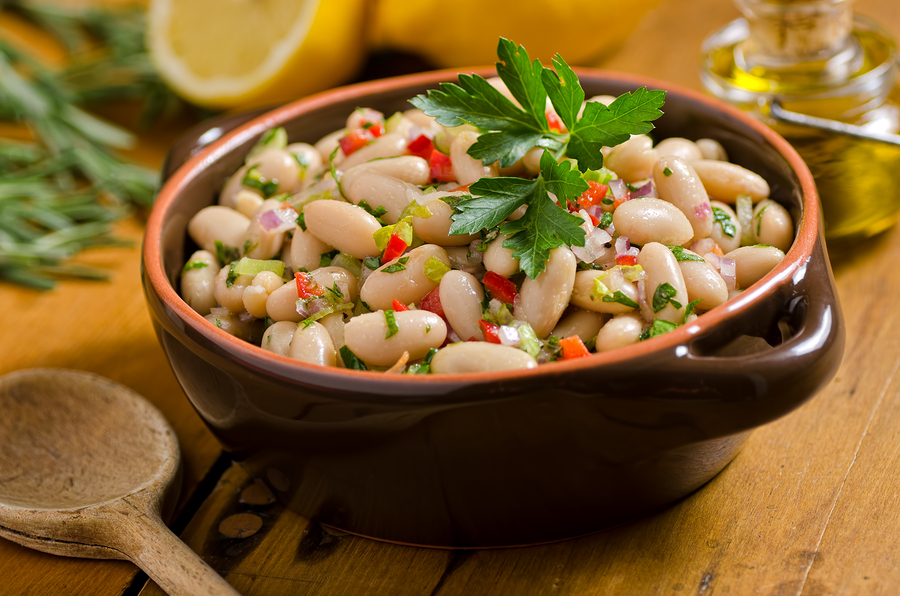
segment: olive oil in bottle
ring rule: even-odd
[[[894,225],[900,213],[900,146],[788,123],[773,117],[770,109],[774,100],[785,110],[859,126],[870,132],[896,134],[900,128],[900,93],[897,89],[898,65],[895,45],[889,34],[875,23],[852,13],[852,0],[734,0],[744,16],[705,39],[701,74],[705,87],[716,96],[755,114],[790,141],[812,171],[822,202],[825,234],[831,247],[874,235]]]

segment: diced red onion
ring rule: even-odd
[[[515,327],[503,325],[499,327],[497,334],[500,340],[501,344],[515,347],[519,345],[521,340],[518,330]]]
[[[449,343],[456,343],[462,341],[463,341],[458,335],[451,327],[447,335],[447,339]]]
[[[639,187],[634,191],[631,192],[631,198],[657,198],[655,187],[653,185],[652,181],[648,181],[643,185]]]
[[[630,240],[625,236],[619,236],[616,240],[615,244],[616,256],[620,256],[626,254],[630,247]]]
[[[627,256],[638,256],[640,252],[640,250],[636,247],[630,247],[629,249],[625,251],[624,255]]]
[[[653,321],[655,313],[652,312],[652,309],[648,303],[646,298],[645,287],[645,279],[640,279],[636,282],[636,286],[638,297],[638,301],[641,313],[644,319],[648,321]]]
[[[720,266],[719,271],[726,283],[729,293],[736,287],[736,273],[735,262],[733,258],[722,257],[720,260]]]
[[[309,302],[307,306],[310,315],[315,314],[326,309],[330,307],[328,300],[321,298],[317,298]]]
[[[238,318],[242,322],[246,323],[252,321],[255,317],[245,310],[240,313]]]
[[[298,299],[295,304],[295,309],[298,314],[304,319],[310,316],[310,312],[307,305],[302,299]]]
[[[703,258],[708,262],[715,268],[720,271],[721,267],[721,257],[713,252],[706,252],[708,253],[702,254]]]
[[[274,209],[266,211],[258,215],[257,218],[261,228],[267,232],[271,233],[286,232],[295,228],[297,216],[297,212],[292,209],[285,208],[283,209]]]
[[[594,205],[587,208],[586,211],[588,214],[599,220],[603,217],[604,212],[601,205]]]
[[[616,199],[622,199],[627,197],[628,190],[625,181],[621,179],[614,179],[610,181],[608,186]]]
[[[484,253],[478,248],[481,244],[481,240],[479,239],[472,242],[469,246],[467,262],[468,262],[469,266],[476,266],[482,264]]]
[[[695,206],[694,209],[695,216],[699,219],[706,219],[712,216],[712,210],[710,204],[706,201]]]

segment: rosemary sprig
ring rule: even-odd
[[[60,41],[72,56],[63,70],[51,70],[32,56],[0,39],[0,119],[26,126],[35,138],[35,143],[0,139],[0,279],[41,289],[52,288],[57,278],[106,279],[106,271],[65,262],[71,255],[91,247],[123,244],[112,235],[112,222],[128,213],[131,205],[150,206],[157,186],[157,172],[121,159],[114,151],[134,146],[136,138],[132,133],[85,110],[83,106],[115,100],[141,98],[144,102],[143,123],[182,105],[154,73],[144,47],[143,11],[139,9],[108,10],[59,6],[26,0],[0,0],[0,7],[29,20]]]

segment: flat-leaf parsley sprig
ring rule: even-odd
[[[439,90],[431,90],[410,101],[446,128],[468,123],[482,133],[467,153],[487,165],[497,162],[502,168],[514,164],[535,146],[546,149],[540,163],[541,174],[535,179],[509,177],[483,178],[470,186],[473,197],[463,198],[456,206],[450,233],[455,234],[475,233],[499,224],[521,205],[528,205],[524,218],[502,224],[501,231],[510,236],[502,245],[513,250],[522,270],[532,279],[545,269],[550,250],[564,244],[584,246],[585,236],[581,218],[563,208],[589,187],[580,174],[603,166],[602,146],[615,146],[635,134],[646,133],[653,129],[652,121],[661,116],[666,92],[642,88],[622,95],[608,106],[598,102],[588,102],[581,111],[585,95],[576,74],[558,54],[553,60],[554,69],[546,68],[537,60],[532,61],[524,48],[502,37],[498,45],[497,73],[520,106],[511,101],[482,77],[476,74],[461,74],[457,84],[442,83]],[[548,97],[568,132],[551,130],[545,111]],[[559,162],[565,157],[574,159],[579,169],[572,169],[568,161]]]

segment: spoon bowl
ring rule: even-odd
[[[163,524],[162,517],[169,514],[180,484],[180,452],[176,436],[163,415],[139,395],[121,385],[89,373],[57,369],[31,369],[0,377],[0,536],[31,548],[56,555],[106,559],[126,559],[139,566],[170,595],[238,593],[183,543]]]

